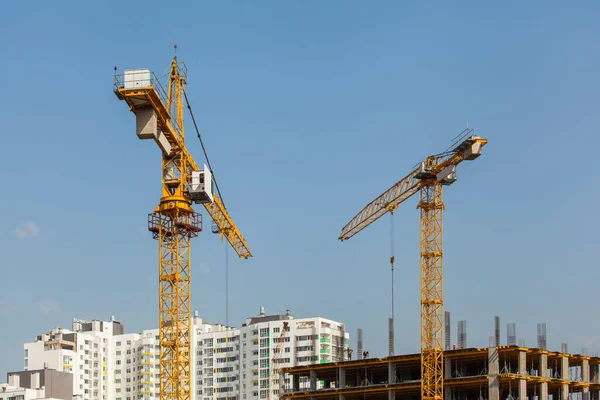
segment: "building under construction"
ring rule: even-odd
[[[515,345],[484,348],[461,348],[444,351],[444,399],[449,400],[498,400],[502,399],[561,400],[572,399],[599,400],[600,387],[599,374],[600,357],[549,351],[539,348],[528,348]],[[371,358],[340,362],[287,368],[283,369],[287,376],[284,393],[280,393],[280,398],[293,399],[337,399],[341,400],[362,399],[420,399],[421,391],[420,385],[421,355],[417,353],[380,358]]]

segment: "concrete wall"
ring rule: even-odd
[[[72,400],[73,394],[73,374],[62,372],[51,369],[42,369],[40,370],[11,372],[6,375],[9,382],[18,382],[19,386],[26,389],[38,390],[44,388],[44,397],[67,400]]]
[[[45,393],[46,397],[57,398],[55,399],[71,400],[73,396],[73,374],[52,370],[45,370],[42,379],[42,383],[45,387]]]

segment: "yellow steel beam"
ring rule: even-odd
[[[415,169],[366,206],[342,228],[342,231],[338,239],[343,241],[349,239],[374,222],[389,211],[392,211],[399,207],[400,204],[409,198],[419,190],[419,183],[415,176],[419,169]]]

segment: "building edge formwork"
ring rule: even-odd
[[[470,348],[444,351],[444,400],[498,400],[502,399],[559,400],[600,400],[600,357],[564,353],[517,346],[501,346],[486,348]],[[278,395],[280,399],[350,400],[357,399],[402,399],[411,400],[420,398],[420,353],[387,357],[283,368],[284,391]]]

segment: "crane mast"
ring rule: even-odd
[[[420,266],[421,340],[421,399],[440,400],[444,399],[443,384],[444,315],[443,270],[443,212],[445,208],[443,201],[443,186],[452,185],[456,180],[456,166],[465,160],[473,160],[481,155],[481,148],[487,144],[487,140],[472,134],[474,130],[467,128],[455,138],[449,150],[437,155],[429,156],[406,176],[366,206],[349,222],[344,226],[338,239],[342,241],[349,239],[388,212],[393,212],[406,200],[419,192],[420,198],[418,205],[420,212]]]
[[[160,367],[160,400],[191,400],[191,358],[190,267],[190,241],[202,231],[202,217],[192,209],[192,203],[202,203],[216,225],[221,237],[225,237],[241,259],[252,256],[243,237],[233,222],[219,197],[212,193],[212,172],[206,167],[201,171],[187,149],[185,142],[183,118],[184,87],[187,82],[187,69],[174,56],[171,63],[168,89],[166,93],[157,78],[148,70],[126,70],[122,76],[117,75],[115,66],[115,95],[126,102],[136,117],[136,133],[140,139],[153,139],[162,151],[162,194],[158,205],[148,217],[148,228],[159,247],[159,317]]]

